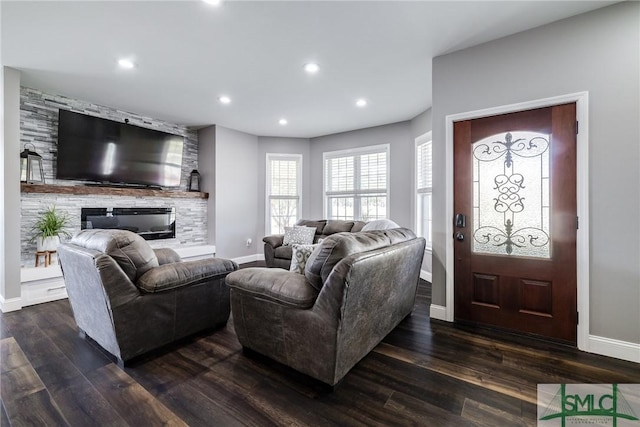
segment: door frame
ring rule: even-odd
[[[588,105],[588,91],[564,95],[455,114],[445,116],[446,138],[445,144],[446,154],[445,216],[446,260],[446,305],[444,309],[444,319],[438,316],[442,320],[454,322],[454,258],[453,219],[454,213],[453,126],[454,122],[570,103],[576,102],[576,119],[579,123],[579,131],[577,135],[577,167],[576,171],[577,187],[577,214],[579,218],[579,225],[576,238],[577,298],[577,307],[579,314],[579,322],[577,326],[577,349],[588,351],[589,327],[589,168],[589,155],[588,144],[589,140]]]

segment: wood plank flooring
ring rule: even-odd
[[[95,343],[79,338],[67,299],[32,307],[0,316],[1,378],[0,425],[138,426],[380,426],[403,425],[438,426],[530,426],[536,423],[536,384],[541,383],[640,383],[640,365],[585,353],[558,344],[486,330],[461,327],[429,319],[430,284],[421,282],[414,314],[406,319],[347,375],[336,391],[331,392],[316,381],[263,357],[244,355],[235,335],[232,319],[225,328],[195,336],[142,357],[122,371]]]

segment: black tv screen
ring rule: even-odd
[[[60,109],[59,113],[58,136],[57,167],[56,178],[61,179],[83,180],[103,183],[130,184],[167,187],[179,187],[181,180],[181,172],[184,137],[159,131]]]

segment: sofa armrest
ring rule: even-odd
[[[284,238],[284,234],[276,234],[274,235],[270,235],[263,238],[263,243],[264,241],[267,245],[268,244],[274,248],[276,248],[283,245]]]
[[[204,259],[193,261],[172,263],[159,266],[148,271],[141,276],[135,284],[146,293],[154,293],[178,288],[204,282],[227,274],[238,269],[237,264],[231,260],[219,259]]]
[[[154,249],[154,251],[158,260],[159,265],[162,265],[172,263],[181,262],[182,260],[180,256],[172,249],[168,248],[157,248],[159,249]]]

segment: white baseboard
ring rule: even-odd
[[[7,299],[5,300],[0,294],[0,310],[4,313],[21,310],[22,308],[22,300],[20,297]]]
[[[438,305],[432,304],[430,306],[430,318],[440,320],[446,321],[446,307]]]
[[[194,246],[174,247],[173,249],[179,254],[182,259],[187,260],[192,260],[212,257],[215,256],[216,250],[215,245],[202,245],[198,246]]]
[[[588,352],[597,354],[616,358],[633,362],[640,363],[640,344],[622,341],[604,337],[589,335]]]
[[[420,279],[422,279],[430,283],[432,283],[432,273],[425,270],[421,270],[420,273]]]
[[[242,264],[252,262],[264,260],[264,254],[255,254],[251,255],[241,257],[233,258],[231,259],[238,264]]]

